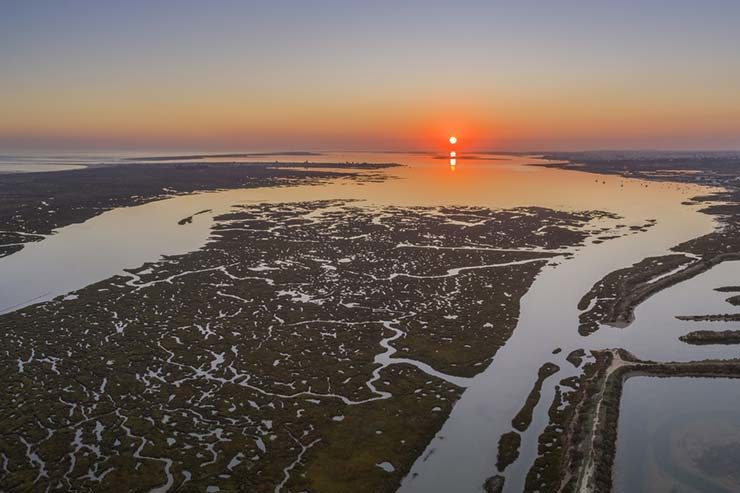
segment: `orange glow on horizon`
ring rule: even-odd
[[[647,114],[644,108],[640,120],[631,121],[638,110],[625,103],[600,114],[593,114],[591,108],[575,107],[567,119],[562,117],[562,107],[520,105],[516,109],[505,107],[472,109],[461,103],[455,109],[413,102],[403,107],[405,117],[388,126],[388,109],[380,103],[350,108],[357,119],[343,119],[345,108],[339,103],[322,110],[327,116],[317,120],[315,103],[298,98],[291,105],[274,102],[266,98],[248,106],[235,96],[227,104],[215,96],[185,98],[185,102],[172,100],[166,95],[155,101],[146,95],[107,100],[97,94],[85,98],[75,92],[63,100],[54,97],[56,92],[50,91],[35,98],[9,97],[0,124],[0,147],[66,148],[137,149],[197,149],[219,151],[242,149],[271,151],[276,148],[289,147],[300,150],[344,149],[348,150],[383,149],[424,149],[444,155],[464,144],[466,151],[527,148],[538,149],[591,148],[596,141],[615,148],[642,147],[654,141],[670,144],[680,138],[682,148],[706,141],[729,141],[740,132],[740,119],[736,118],[720,125],[712,107],[696,109],[691,120],[683,119],[684,109],[676,106]],[[260,114],[260,119],[245,116]]]
[[[457,156],[456,151],[450,151],[450,156],[451,158],[455,158]]]

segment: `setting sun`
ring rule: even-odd
[[[451,136],[449,139],[450,144],[454,144],[453,145],[457,143],[457,138],[455,136]]]

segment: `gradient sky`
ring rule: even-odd
[[[466,148],[527,150],[615,148],[694,149],[740,149],[740,1],[490,1],[240,1],[0,0],[0,150],[120,149],[161,150],[389,149],[434,148],[454,132]]]

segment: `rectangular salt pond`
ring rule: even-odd
[[[616,455],[614,467],[614,490],[621,493],[656,492],[740,492],[740,379],[718,378],[663,378],[639,376],[630,378],[625,382],[621,401]]]

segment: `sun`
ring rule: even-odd
[[[457,137],[453,136],[450,136],[449,139],[450,144],[454,144],[453,145],[457,143]]]

